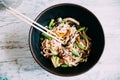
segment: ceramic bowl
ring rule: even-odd
[[[64,4],[58,4],[50,7],[46,9],[39,14],[35,20],[36,21],[42,25],[44,26],[48,25],[51,19],[56,19],[60,17],[64,18],[69,17],[71,17],[75,19],[80,22],[80,25],[88,27],[88,31],[87,32],[88,36],[92,39],[92,43],[90,55],[88,58],[88,61],[85,63],[80,63],[78,66],[74,67],[64,68],[58,67],[60,68],[54,68],[50,60],[46,59],[43,55],[40,54],[41,48],[40,49],[41,45],[40,37],[41,32],[32,27],[31,28],[29,34],[29,44],[32,55],[38,64],[43,68],[49,72],[57,75],[64,76],[72,76],[76,75],[81,74],[89,70],[97,63],[101,56],[104,48],[105,43],[104,34],[102,27],[96,16],[90,11],[87,9],[79,5],[67,3],[62,3]]]

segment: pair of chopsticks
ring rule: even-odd
[[[40,31],[46,34],[56,40],[61,43],[63,43],[57,36],[56,34],[44,27],[38,23],[24,15],[14,9],[10,7],[6,7],[7,9],[6,10],[13,15],[17,17],[23,21],[27,23],[35,28]],[[52,35],[51,36],[51,34],[52,34]],[[54,36],[53,37],[53,35],[54,35]]]

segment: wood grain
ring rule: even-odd
[[[8,13],[4,10],[0,8],[0,80],[5,77],[9,78],[9,80],[57,80],[97,80],[120,80],[120,68],[119,70],[120,64],[120,53],[119,49],[120,49],[119,43],[120,39],[120,0],[70,0],[58,0],[60,1],[54,0],[24,0],[20,6],[15,9],[19,11],[25,15],[33,19],[43,10],[48,7],[55,4],[62,3],[74,3],[85,7],[94,13],[97,17],[101,23],[103,27],[105,36],[105,48],[102,56],[99,61],[92,69],[85,73],[84,74],[73,77],[62,77],[51,74],[40,67],[34,60],[29,50],[28,39],[28,37],[30,26],[15,17]]]

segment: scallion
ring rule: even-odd
[[[79,53],[73,50],[72,53],[75,57],[79,57],[80,56]]]
[[[49,40],[53,39],[52,38],[46,34],[44,33],[40,34],[45,38]]]
[[[86,29],[84,28],[86,27],[82,27],[80,28],[75,32],[80,32]]]
[[[62,64],[61,67],[65,68],[70,67],[66,64]]]
[[[85,50],[85,46],[84,48],[82,45],[81,46],[77,40],[76,43],[78,47],[79,48],[83,50]]]
[[[53,29],[54,19],[51,19],[50,23],[49,24],[48,29],[51,30]]]

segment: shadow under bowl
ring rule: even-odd
[[[80,25],[83,26],[88,27],[87,34],[92,40],[92,43],[90,55],[89,54],[88,61],[85,63],[81,63],[77,66],[76,67],[64,68],[58,67],[60,68],[54,68],[51,62],[42,55],[40,54],[41,48],[40,49],[41,45],[40,37],[41,32],[32,27],[31,28],[29,34],[29,44],[31,52],[34,58],[39,65],[46,70],[51,73],[62,76],[72,76],[80,74],[89,70],[90,69],[97,63],[101,56],[103,51],[105,42],[104,37],[104,35],[102,27],[100,23],[94,14],[92,13],[87,9],[79,5],[67,3],[62,3],[64,4],[58,4],[50,7],[46,9],[38,15],[36,19],[34,20],[36,21],[42,25],[44,26],[48,25],[51,19],[56,19],[60,17],[64,18],[69,17],[73,18],[80,22]]]

